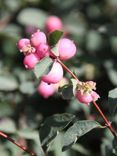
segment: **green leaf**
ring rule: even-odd
[[[90,131],[95,128],[102,128],[102,126],[98,123],[95,121],[85,120],[81,120],[83,121],[77,121],[72,125],[74,126],[72,126],[68,129],[64,135],[63,140],[62,152],[63,151],[64,151],[70,148],[77,140],[77,139]]]
[[[54,55],[59,56],[58,48],[59,47],[55,46],[51,49],[51,51]]]
[[[74,115],[66,113],[62,114],[56,114],[46,119],[43,125],[40,129],[40,138],[42,145],[45,145],[52,141],[57,135],[59,131],[63,130],[75,117]]]
[[[17,89],[18,87],[18,83],[15,78],[9,75],[0,75],[0,90],[5,91],[13,91]]]
[[[30,26],[35,26],[41,28],[43,28],[47,17],[47,13],[43,11],[38,8],[39,9],[33,8],[28,8],[21,10],[21,11],[18,15],[17,19],[19,23],[24,25],[28,26],[32,25]]]
[[[113,140],[113,152],[116,156],[117,154],[117,142],[115,137]]]
[[[43,58],[40,62],[36,64],[33,71],[34,71],[35,76],[39,79],[40,77],[48,72],[48,68],[52,65],[52,59],[48,57],[44,57],[46,58]]]
[[[34,83],[30,81],[25,81],[23,82],[22,82],[19,88],[22,93],[25,94],[33,94],[35,91]]]
[[[73,94],[75,94],[75,92],[78,82],[77,80],[72,78],[71,80],[73,87]]]
[[[73,96],[73,86],[71,85],[67,85],[63,87],[62,90],[62,95],[64,99],[68,100],[72,98]]]
[[[111,114],[114,114],[117,108],[117,88],[114,89],[110,91],[109,90],[108,100],[109,106],[109,110]]]
[[[116,86],[117,84],[117,63],[113,60],[107,60],[107,62],[106,60],[104,64],[106,71],[107,69],[107,73],[109,78],[112,83],[112,84]]]
[[[58,30],[55,31],[49,34],[48,41],[49,45],[52,46],[56,45],[58,41],[59,41],[63,34],[63,32]]]
[[[9,103],[7,102],[1,102],[0,100],[0,110],[3,110],[1,111],[0,112],[0,119],[2,117],[11,116],[12,115],[14,110],[13,109]],[[3,98],[4,98],[4,97],[3,96]]]
[[[27,128],[28,129],[22,129],[24,130],[17,131],[17,134],[21,137],[25,138],[26,139],[31,139],[32,140],[38,137],[39,136],[37,131],[35,131],[31,129]]]
[[[9,118],[4,118],[4,119],[0,121],[0,131],[3,131],[7,133],[15,133],[16,131],[16,127],[14,121]]]

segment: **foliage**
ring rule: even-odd
[[[116,129],[117,125],[117,117],[116,113],[117,105],[117,77],[116,79],[117,71],[117,24],[116,20],[117,16],[117,0],[104,0],[100,1],[96,0],[63,0],[65,1],[57,0],[20,0],[5,0],[0,2],[0,11],[1,15],[0,26],[0,88],[0,130],[5,132],[22,144],[30,148],[40,156],[44,155],[43,150],[47,151],[48,155],[63,156],[67,155],[72,156],[78,155],[82,156],[86,155],[107,156],[117,155],[117,145],[116,141],[106,129],[100,129],[106,126],[101,126],[97,121],[100,121],[102,125],[103,125],[103,121],[96,112],[93,106],[88,107],[80,103],[73,98],[75,84],[74,80],[71,79],[70,85],[66,85],[58,90],[61,92],[45,100],[36,91],[36,87],[39,81],[39,77],[48,72],[48,68],[52,65],[51,59],[47,57],[37,64],[33,72],[26,70],[22,64],[23,57],[17,49],[16,43],[20,37],[28,37],[37,29],[45,30],[45,21],[50,14],[59,16],[62,20],[64,26],[63,30],[76,44],[78,48],[78,51],[75,57],[69,61],[64,62],[81,80],[92,80],[97,82],[97,91],[101,97],[99,101],[101,107]],[[2,138],[0,144],[0,152],[2,156],[29,155],[24,153],[14,145]],[[58,56],[56,44],[63,34],[62,31],[57,31],[48,35],[48,40],[52,47],[52,51],[54,55]],[[65,74],[67,78],[71,78],[66,72]],[[75,142],[76,144],[71,147]],[[67,149],[69,150],[62,152]],[[90,131],[95,128],[95,130]]]

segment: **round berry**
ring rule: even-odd
[[[40,45],[42,43],[46,43],[47,40],[46,37],[45,33],[38,30],[38,31],[32,34],[31,38],[31,42],[34,47],[36,47]]]
[[[36,52],[40,59],[45,58],[43,57],[49,56],[49,46],[47,44],[43,43],[41,43],[38,47],[36,51]]]
[[[77,91],[76,93],[76,97],[80,102],[85,104],[87,105],[91,104],[89,103],[93,101],[93,99],[90,93],[82,93],[81,91]]]
[[[74,42],[69,39],[65,38],[62,39],[61,38],[58,44],[58,46],[59,56],[61,60],[67,60],[73,57],[76,53],[76,47],[74,43]]]
[[[47,19],[46,24],[45,22],[45,27],[48,32],[51,32],[57,30],[62,30],[63,25],[61,19],[59,17],[55,16],[49,16]]]
[[[23,63],[24,63],[25,68],[29,69],[33,69],[35,65],[39,62],[39,57],[35,54],[31,53],[31,54],[25,56],[24,59]]]
[[[20,39],[17,44],[18,48],[18,49],[22,50],[22,48],[27,47],[29,44],[30,46],[30,40],[26,38],[22,38],[24,39]]]
[[[63,69],[61,65],[57,62],[54,62],[50,71],[47,75],[42,76],[42,80],[48,83],[58,83],[63,77]]]
[[[51,96],[55,93],[56,90],[55,89],[54,84],[49,84],[43,81],[42,80],[37,89],[38,93],[44,97],[45,98],[47,98]]]

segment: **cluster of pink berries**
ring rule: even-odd
[[[24,62],[23,60],[24,66],[28,69],[33,69],[38,62],[44,58],[44,57],[49,56],[51,57],[51,47],[48,45],[47,40],[45,33],[38,30],[36,30],[38,31],[32,34],[30,39],[26,38],[20,39],[18,42],[18,48],[24,55]],[[38,90],[42,96],[43,95],[46,98],[53,94],[56,90],[55,84],[59,83],[62,80],[63,76],[63,69],[61,65],[55,60],[57,59],[53,59],[53,63],[52,67],[50,71],[47,75],[43,75],[41,79],[42,80],[38,88]],[[60,39],[57,45],[59,54],[59,58],[62,60],[67,60],[74,56],[76,52],[76,47],[72,40],[65,38],[61,38],[63,39]]]
[[[28,69],[33,69],[37,63],[45,57],[47,56],[51,58],[53,62],[51,69],[48,74],[44,75],[41,77],[41,81],[38,87],[37,88],[38,92],[45,98],[47,98],[52,95],[56,92],[60,82],[63,78],[63,68],[59,62],[58,63],[56,57],[54,58],[52,58],[52,53],[51,48],[47,42],[47,38],[44,32],[42,32],[39,30],[36,31],[36,32],[31,35],[30,39],[26,38],[20,39],[18,42],[18,48],[24,55],[24,62],[23,60],[24,66]],[[96,85],[93,81],[89,81],[87,82],[78,82],[76,89],[75,95],[78,100],[83,103],[88,105],[90,102],[95,101],[99,98],[99,95],[94,91],[92,90],[95,90],[95,85]],[[57,46],[59,56],[57,57],[61,60],[67,60],[73,57],[76,53],[76,47],[73,41],[67,38],[63,38],[59,40],[56,46]],[[54,16],[52,16],[47,20],[46,25],[46,27],[48,32],[51,32],[57,29],[62,29],[62,23],[60,19]],[[50,22],[53,21],[55,22]]]

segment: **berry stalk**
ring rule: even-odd
[[[7,135],[1,131],[0,132],[0,136],[6,139],[11,142],[18,147],[32,156],[38,156],[36,154],[28,149],[24,146],[18,143]]]
[[[105,123],[105,124],[107,127],[111,132],[116,139],[117,141],[117,134],[113,127],[112,127],[111,123],[104,114],[100,108],[94,100],[93,103],[93,104],[99,113],[100,115],[103,119]],[[57,60],[62,66],[64,70],[65,69],[74,79],[76,79],[79,83],[80,81],[74,73],[62,62],[61,63],[61,59],[60,61],[58,57]]]

